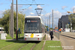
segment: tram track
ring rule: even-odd
[[[33,50],[38,43],[39,42],[28,42],[24,45],[22,46],[17,50],[20,50],[24,47],[28,45],[30,43],[35,43],[31,48],[30,50]]]
[[[36,49],[34,48],[38,46],[37,45],[41,42],[39,41],[40,42],[36,41],[27,41],[25,45],[21,46],[18,50],[24,49],[25,46],[26,48],[29,44],[33,44],[29,50],[33,50]],[[44,37],[42,41],[44,40],[43,46],[40,48],[43,50],[45,43],[45,41],[46,37]]]
[[[46,39],[43,44],[42,50],[43,50],[46,42]]]
[[[38,43],[35,43],[30,50],[33,50],[35,47],[35,45],[36,47]],[[45,39],[42,47],[41,50],[43,50],[46,42],[46,41]]]
[[[36,45],[38,44],[36,42],[34,46],[33,44],[33,47],[29,50],[33,50]]]
[[[33,50],[35,47],[39,42],[32,42],[35,43],[30,50]]]
[[[26,44],[19,48],[18,50],[22,50],[20,49],[24,47],[29,43],[26,43]]]

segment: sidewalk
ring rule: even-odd
[[[50,37],[50,35],[46,33],[46,40],[51,40]],[[59,41],[59,39],[56,39],[58,38],[53,35],[54,36],[53,41]]]
[[[61,35],[63,35],[75,38],[75,33],[71,32],[62,32]]]

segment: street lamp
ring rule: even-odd
[[[52,29],[53,31],[54,19],[54,13],[53,15],[54,11],[53,9],[52,11]]]
[[[50,29],[50,14],[49,16],[49,31]]]
[[[71,23],[70,21],[71,25],[70,23],[71,27],[71,32],[72,30],[72,16],[71,19]],[[67,11],[67,13],[71,13],[73,12]]]

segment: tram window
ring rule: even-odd
[[[32,32],[39,33],[40,31],[40,19],[26,19],[25,22],[25,32]]]
[[[4,29],[0,29],[0,31],[4,31]]]
[[[27,23],[26,25],[26,29],[29,30],[35,30],[39,29],[39,23]]]

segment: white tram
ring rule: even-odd
[[[42,21],[41,17],[39,16],[26,16],[25,19],[25,23],[24,36],[24,40],[27,41],[41,41],[43,38],[45,34],[45,27],[43,22]]]
[[[0,27],[0,34],[3,33],[4,33],[4,28],[2,27]]]

